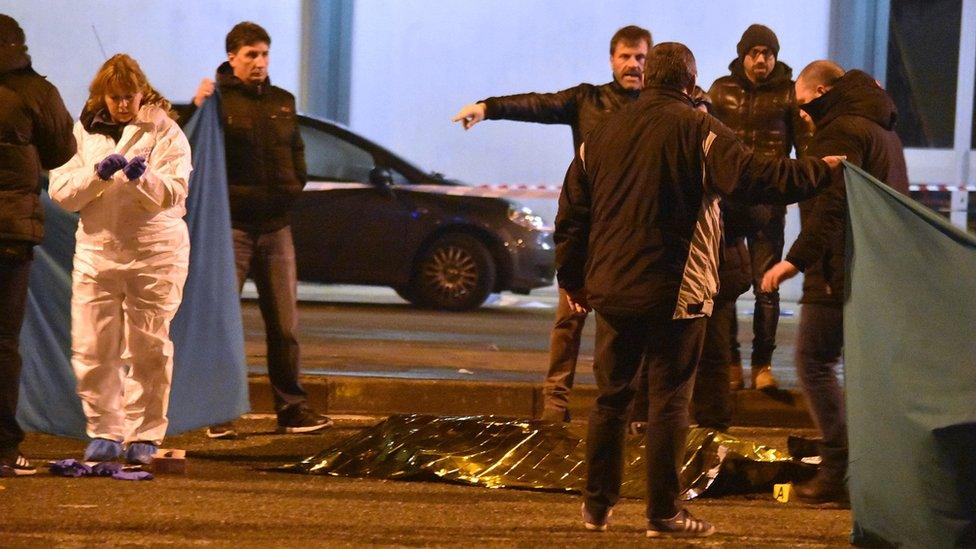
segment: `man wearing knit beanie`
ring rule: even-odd
[[[788,157],[795,148],[798,157],[811,133],[809,126],[801,117],[796,100],[791,67],[779,60],[780,43],[773,30],[761,24],[752,24],[746,29],[737,45],[737,57],[729,64],[730,74],[715,81],[709,91],[713,104],[713,114],[734,131],[744,143],[761,155],[773,158]],[[756,227],[747,238],[754,281],[755,306],[751,363],[752,388],[762,390],[775,390],[778,386],[770,368],[779,314],[779,292],[761,292],[761,276],[773,265],[781,260],[784,243],[785,207],[768,205],[768,221]],[[743,388],[743,374],[737,339],[738,326],[735,321],[732,325],[732,362],[729,369],[730,389],[735,390]]]

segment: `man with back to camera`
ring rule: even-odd
[[[663,43],[650,51],[645,90],[638,101],[605,118],[587,137],[566,174],[556,219],[557,271],[559,284],[575,312],[597,311],[595,371],[599,395],[590,417],[586,447],[586,482],[582,514],[587,530],[606,531],[611,512],[618,499],[624,464],[623,447],[628,410],[636,390],[635,375],[648,375],[649,404],[646,440],[647,482],[647,536],[708,536],[715,532],[711,523],[692,517],[678,502],[680,487],[677,462],[686,442],[691,390],[709,315],[717,292],[719,251],[723,235],[719,201],[726,197],[742,203],[790,203],[812,196],[839,172],[841,157],[814,159],[767,158],[754,153],[718,120],[694,108],[691,98],[698,73],[693,53],[680,43]]]
[[[785,258],[763,275],[763,289],[775,290],[781,283],[803,271],[804,279],[796,348],[796,364],[799,378],[821,436],[820,451],[822,460],[815,478],[796,487],[794,493],[799,500],[811,503],[844,502],[849,498],[845,483],[848,452],[844,396],[835,371],[843,350],[843,306],[845,291],[845,243],[847,216],[846,186],[842,177],[821,195],[800,204],[801,232]],[[858,70],[846,71],[835,63],[821,59],[803,69],[796,82],[796,95],[801,107],[811,118],[816,128],[807,150],[808,155],[841,154],[874,177],[907,196],[909,184],[902,143],[894,129],[897,111],[893,101],[872,76]]]
[[[650,31],[631,24],[616,31],[610,40],[610,64],[614,80],[599,86],[585,83],[554,93],[528,93],[489,98],[463,107],[453,119],[467,130],[483,120],[510,120],[551,124],[566,124],[572,128],[574,150],[578,148],[585,137],[602,118],[637,99],[643,84],[646,57],[652,42]],[[555,320],[550,337],[549,368],[544,385],[545,397],[543,419],[557,423],[569,420],[568,400],[576,369],[582,331],[586,320],[586,314],[573,313],[564,293],[560,290]]]
[[[239,291],[249,274],[255,283],[266,331],[268,371],[273,393],[279,433],[314,432],[332,426],[331,419],[316,412],[308,405],[306,393],[299,381],[300,351],[297,336],[297,271],[291,229],[290,210],[302,191],[306,180],[304,145],[298,128],[294,96],[288,92],[271,84],[268,75],[270,37],[263,27],[251,22],[241,22],[229,32],[225,42],[228,59],[217,69],[216,82],[221,94],[221,116],[223,120],[233,240]],[[232,422],[209,427],[207,433],[210,438],[232,438],[238,435]],[[214,91],[215,83],[205,78],[192,101],[198,108]]]
[[[729,64],[730,74],[717,79],[709,90],[715,116],[736,133],[741,140],[758,154],[773,158],[788,157],[793,148],[799,157],[811,131],[800,115],[794,91],[791,68],[778,59],[780,46],[776,34],[765,25],[753,24],[746,29],[737,45],[737,58]],[[766,270],[781,259],[784,243],[786,206],[766,206],[769,221],[747,235],[755,299],[750,379],[754,389],[767,390],[778,388],[771,367],[779,315],[779,291],[766,292],[761,289],[761,277]],[[743,373],[738,342],[738,323],[733,316],[731,339],[732,362],[729,371],[731,389],[736,390],[744,388]]]
[[[76,153],[76,143],[72,133],[73,121],[55,87],[33,70],[26,46],[24,32],[13,18],[0,13],[0,476],[22,476],[35,474],[36,470],[19,451],[24,434],[16,419],[22,361],[19,351],[19,337],[24,317],[33,247],[41,241],[44,231],[44,216],[40,201],[39,168],[53,169],[67,162]]]

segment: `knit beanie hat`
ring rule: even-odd
[[[739,59],[743,59],[755,46],[765,46],[771,49],[774,55],[778,58],[779,46],[778,40],[774,32],[769,28],[760,24],[753,24],[746,29],[737,45],[737,51]]]

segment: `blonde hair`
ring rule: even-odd
[[[170,102],[151,86],[145,74],[135,60],[126,54],[120,53],[113,56],[104,63],[96,74],[89,87],[89,95],[84,108],[92,113],[106,108],[104,97],[114,91],[130,91],[143,93],[142,104],[155,106],[163,110],[171,118],[175,120],[177,116],[173,110]]]

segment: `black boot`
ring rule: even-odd
[[[849,504],[849,497],[843,475],[832,473],[821,467],[812,479],[795,487],[794,494],[799,501],[812,504],[831,503]]]

